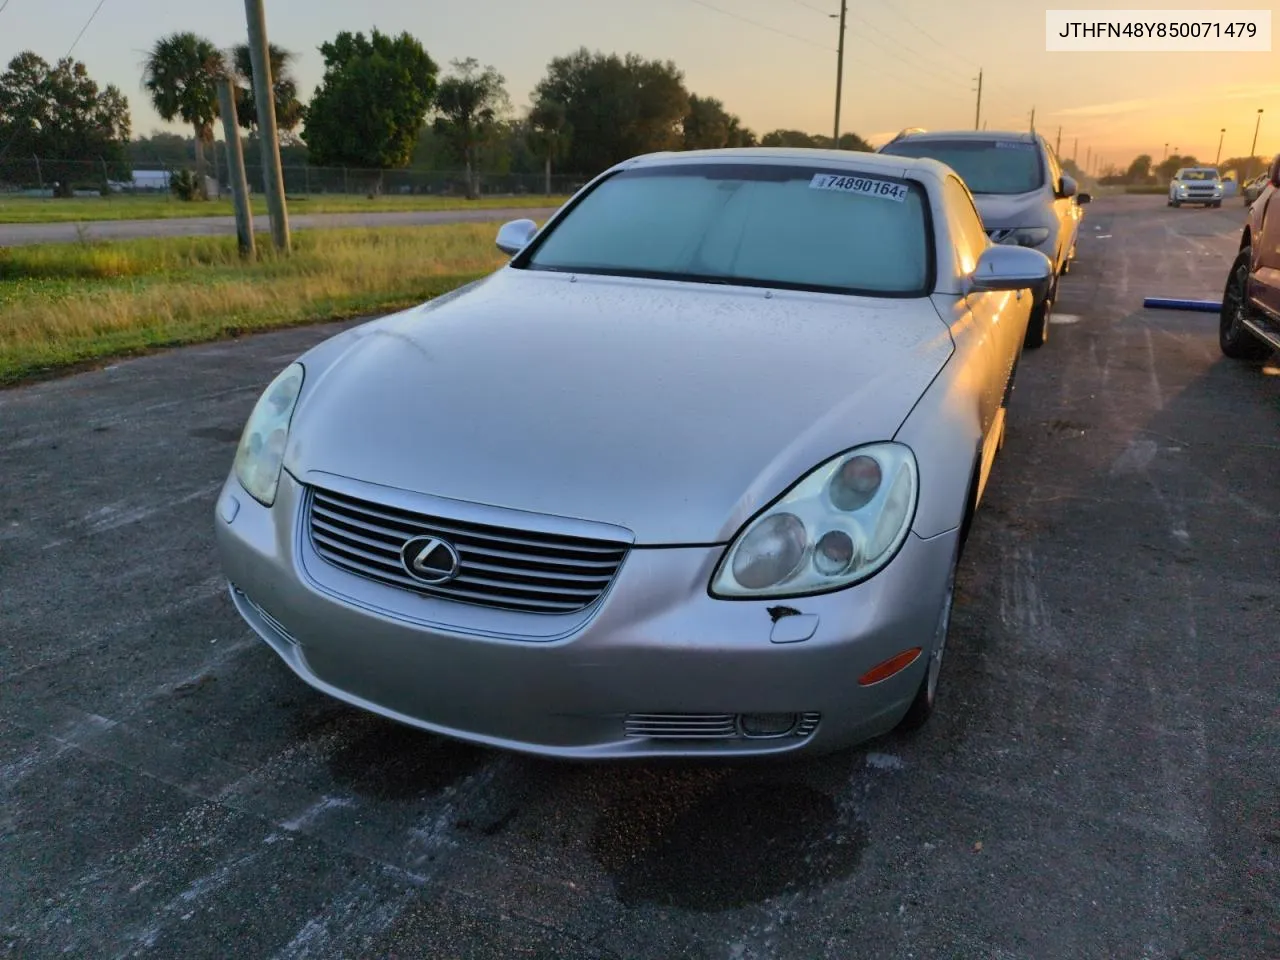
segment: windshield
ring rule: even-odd
[[[973,194],[1021,194],[1039,189],[1045,183],[1040,153],[1035,143],[1025,141],[981,140],[908,139],[885,146],[881,153],[906,157],[935,159],[951,167],[965,182]]]
[[[923,188],[903,180],[818,167],[738,163],[644,167],[613,174],[589,192],[512,265],[519,268],[763,286],[883,296],[920,296],[930,292],[932,246]]]
[[[1203,181],[1207,180],[1212,181],[1219,179],[1219,175],[1216,170],[1208,169],[1183,170],[1180,175],[1180,179],[1184,180]]]

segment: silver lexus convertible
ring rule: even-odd
[[[249,419],[215,513],[218,548],[237,610],[303,681],[351,704],[436,733],[527,752],[568,758],[785,754],[847,747],[900,725],[917,726],[932,712],[945,645],[958,555],[1004,435],[1005,413],[1032,306],[1052,276],[1049,260],[1035,249],[991,245],[964,183],[940,162],[849,152],[753,149],[647,155],[621,163],[592,180],[540,229],[527,219],[504,225],[496,242],[512,259],[489,277],[419,307],[351,329],[308,351],[269,384]]]

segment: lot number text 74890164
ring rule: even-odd
[[[908,194],[908,187],[903,184],[879,179],[847,175],[825,174],[820,173],[814,175],[809,185],[811,189],[828,190],[869,196],[903,202]]]

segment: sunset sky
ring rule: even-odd
[[[937,129],[973,126],[977,72],[984,68],[983,116],[990,128],[1026,129],[1034,106],[1037,128],[1054,140],[1061,125],[1061,153],[1070,158],[1076,139],[1082,164],[1088,147],[1118,165],[1145,151],[1160,159],[1165,143],[1212,162],[1220,128],[1227,127],[1223,157],[1247,154],[1259,108],[1264,108],[1257,153],[1268,156],[1280,149],[1280,53],[1046,53],[1044,5],[1018,0],[960,3],[937,0],[855,0],[848,22],[842,126],[878,143],[906,125]],[[297,70],[305,100],[321,75],[317,46],[343,29],[414,33],[443,68],[452,59],[472,56],[504,73],[516,109],[524,108],[549,59],[581,47],[676,61],[692,92],[718,97],[759,134],[780,126],[830,134],[833,116],[837,28],[837,0],[347,0],[267,0],[271,40],[301,54]],[[224,46],[243,40],[245,19],[242,0],[203,0],[197,5],[164,0],[103,0],[103,7],[74,50],[100,83],[115,82],[131,100],[135,136],[162,127],[140,88],[140,64],[147,46],[167,31],[193,30]],[[0,61],[29,48],[51,61],[65,54],[99,0],[11,0],[0,16]],[[1094,9],[1103,4],[1054,1],[1054,9]],[[1248,4],[1198,2],[1201,9],[1237,9]]]

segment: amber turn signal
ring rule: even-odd
[[[898,654],[874,667],[862,676],[858,681],[859,685],[867,686],[880,682],[898,673],[916,661],[922,652],[922,648],[912,648]]]

